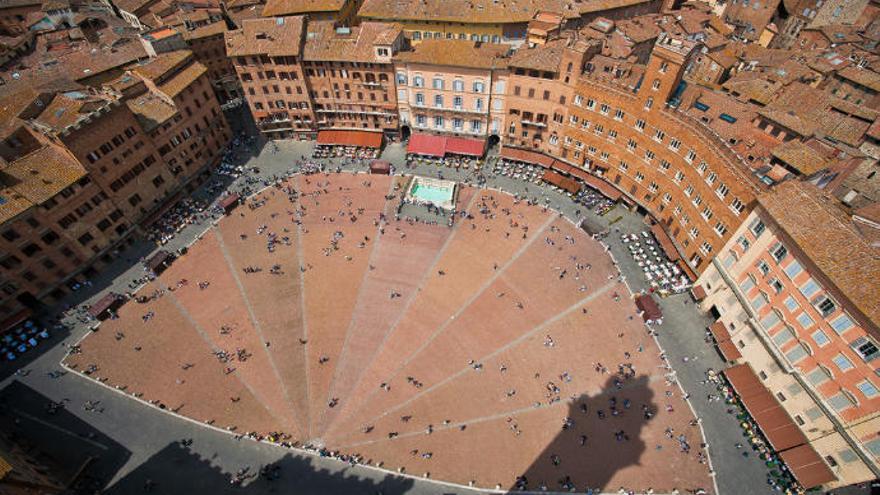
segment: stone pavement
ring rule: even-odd
[[[10,399],[0,402],[0,412],[20,419],[15,427],[38,443],[45,442],[47,447],[63,443],[66,450],[101,455],[90,470],[98,478],[112,477],[116,493],[131,493],[125,488],[140,487],[147,478],[159,483],[161,493],[217,493],[228,488],[225,473],[278,461],[285,465],[285,472],[278,484],[255,482],[249,486],[256,493],[271,493],[282,487],[296,489],[298,493],[365,493],[364,489],[385,493],[460,493],[464,491],[425,481],[388,476],[380,472],[312,456],[292,455],[288,450],[248,441],[235,441],[228,435],[167,415],[73,374],[52,379],[46,373],[57,370],[67,347],[55,345],[26,366],[28,376],[9,376],[0,385]],[[723,367],[713,348],[702,340],[708,320],[691,304],[685,305],[686,294],[660,300],[666,318],[660,330],[660,343],[665,349],[684,389],[693,395],[692,404],[703,423],[721,493],[767,493],[764,467],[753,457],[745,460],[732,445],[742,437],[735,419],[722,414],[723,403],[707,403],[700,381],[706,369]],[[619,207],[600,218],[549,189],[500,177],[489,178],[488,185],[511,193],[537,197],[572,219],[577,209],[600,223],[622,216],[615,226],[636,231],[643,229],[640,217]],[[130,248],[114,265],[92,281],[91,291],[78,294],[93,299],[109,290],[126,291],[129,281],[144,274],[137,260],[147,256],[154,247],[143,241]],[[267,179],[287,172],[302,155],[308,157],[314,143],[279,142],[276,149],[269,145],[254,150],[253,156],[242,156],[242,162],[261,171],[254,176]],[[466,181],[473,180],[473,174],[429,167],[403,168],[403,146],[389,145],[384,155],[402,172]],[[611,249],[634,291],[639,289],[641,273],[626,261],[628,255],[609,238]],[[57,416],[45,415],[45,402],[66,400],[68,413],[77,419],[67,426],[55,425]],[[206,223],[189,226],[164,248],[173,250],[189,244],[207,227]],[[194,491],[193,486],[176,479],[196,476],[214,474],[223,481],[203,491]],[[89,330],[71,321],[72,328],[64,343],[72,344]],[[83,411],[82,404],[87,400],[100,401],[103,413]],[[184,449],[174,442],[182,438],[195,438],[192,446]],[[170,467],[183,465],[184,469],[173,469],[175,486],[165,482]],[[105,453],[119,450],[126,463],[117,470],[119,456]],[[244,187],[246,179],[240,177],[231,187]],[[47,430],[60,432],[50,441],[45,436]],[[106,436],[113,441],[92,440]],[[203,189],[197,195],[210,197]],[[21,401],[22,394],[32,398]]]

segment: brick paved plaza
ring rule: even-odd
[[[666,382],[659,351],[604,248],[555,212],[521,202],[504,193],[463,187],[457,206],[470,214],[451,227],[394,220],[402,178],[345,173],[292,177],[281,187],[264,190],[214,226],[164,273],[137,293],[150,298],[145,304],[132,300],[81,343],[82,353],[70,356],[65,364],[81,371],[96,365],[91,377],[196,420],[238,432],[285,433],[292,441],[357,455],[391,470],[484,488],[514,488],[517,476],[525,475],[530,489],[564,490],[564,483],[616,492],[620,487],[661,492],[713,487],[708,466],[698,460],[703,439],[679,388]],[[216,355],[225,350],[229,357],[224,363]],[[618,374],[620,364],[634,372]]]

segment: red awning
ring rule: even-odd
[[[728,330],[726,326],[721,320],[715,322],[709,326],[709,330],[715,339],[715,341],[719,343],[729,341],[731,337]]]
[[[11,315],[5,319],[0,323],[0,334],[1,334],[13,329],[16,326],[27,319],[32,315],[32,310],[28,308],[24,308],[19,311]]]
[[[469,138],[451,137],[446,138],[445,152],[460,155],[465,155],[478,157],[482,157],[485,151],[485,141]]]
[[[724,370],[725,375],[749,413],[753,418],[774,450],[781,452],[807,443],[807,439],[769,390],[762,384],[759,378],[748,364],[740,364]]]
[[[691,288],[691,293],[694,299],[699,302],[706,298],[707,295],[705,289],[700,285],[696,285]]]
[[[446,138],[442,136],[438,136],[421,133],[411,135],[407,149],[407,153],[411,154],[415,154],[428,156],[441,157],[445,156],[446,148]]]
[[[622,194],[613,186],[602,179],[587,172],[579,169],[574,168],[572,174],[581,179],[590,187],[596,190],[610,200],[615,201],[619,200]]]
[[[568,164],[557,159],[551,164],[551,168],[560,172],[570,175],[572,175],[574,167]]]
[[[110,292],[91,305],[88,312],[92,317],[99,318],[104,313],[122,301],[122,296],[114,292]]]
[[[581,187],[579,183],[573,179],[564,176],[555,171],[547,169],[544,173],[542,178],[545,181],[571,193],[575,194],[580,191]]]
[[[318,132],[317,141],[318,145],[329,145],[350,146],[374,148],[380,148],[382,144],[383,136],[381,132],[364,131],[356,130],[322,130]]]
[[[674,262],[681,258],[671,239],[659,223],[651,226],[651,231],[670,260]]]
[[[729,362],[735,361],[742,357],[742,355],[739,349],[731,340],[729,340],[716,344],[719,350],[725,359]]]
[[[390,173],[391,163],[387,161],[383,160],[373,160],[370,165],[370,172],[378,174],[384,174],[386,175]]]
[[[801,445],[780,453],[780,455],[786,465],[803,488],[808,489],[833,481],[837,479],[831,470],[814,449],[809,445]]]
[[[232,193],[223,198],[218,201],[218,206],[223,209],[227,211],[236,205],[237,205],[240,198],[240,195],[237,193]]]
[[[635,302],[638,309],[643,312],[643,318],[645,321],[652,320],[659,320],[662,316],[662,312],[657,303],[650,294],[644,294],[636,297]]]
[[[172,260],[172,255],[168,252],[164,250],[160,250],[145,262],[146,269],[159,273],[158,272],[165,268],[167,263]]]
[[[540,166],[550,169],[554,161],[553,158],[543,154],[532,151],[516,148],[506,147],[506,146],[501,149],[500,155],[502,158]]]

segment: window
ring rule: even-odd
[[[853,363],[845,356],[842,354],[837,354],[832,360],[840,371],[846,371],[854,367]]]
[[[740,236],[738,240],[737,241],[740,246],[744,252],[748,251],[748,250],[750,246],[750,241],[744,236]]]
[[[860,337],[850,344],[853,350],[857,352],[864,361],[869,362],[876,358],[880,355],[880,351],[874,342],[865,337]]]
[[[424,87],[424,79],[420,76],[415,76],[413,80],[413,83],[414,87],[420,87],[418,88]],[[415,33],[413,34],[417,34],[419,33]]]
[[[867,398],[871,399],[878,395],[878,389],[869,381],[865,381],[858,384],[857,387]]]
[[[727,186],[723,183],[721,183],[715,192],[721,199],[725,198],[729,191],[729,187]]]
[[[484,91],[484,83],[480,81],[477,81],[473,83],[473,92],[476,93],[483,93]]]
[[[635,128],[640,131],[644,131],[646,124],[644,120],[640,119],[638,119],[635,124]]]
[[[713,229],[716,234],[720,236],[724,236],[727,231],[727,227],[721,222],[717,222]]]
[[[673,179],[676,184],[680,184],[684,177],[684,173],[679,170],[680,171],[677,171]]]
[[[852,402],[845,394],[841,392],[829,398],[828,402],[834,410],[839,412],[853,406]],[[827,462],[827,456],[826,459]]]
[[[805,298],[811,298],[814,294],[818,292],[820,288],[816,282],[810,277],[804,284],[799,287],[799,290]]]
[[[444,82],[442,78],[434,78],[432,81],[432,88],[437,90],[441,90],[444,89]]]
[[[800,307],[792,296],[789,296],[785,299],[784,304],[790,313],[793,313],[799,309]]]
[[[21,237],[19,233],[13,229],[7,229],[7,230],[3,232],[2,237],[11,242]]]
[[[668,193],[664,193],[662,200],[664,204],[669,204],[672,198],[671,194]]]
[[[94,239],[92,235],[88,232],[87,232],[80,237],[79,236],[78,241],[81,245],[85,246],[88,244]]]
[[[811,337],[816,344],[822,347],[828,344],[830,340],[827,336],[821,329],[817,329],[816,331],[811,334]]]
[[[424,94],[420,93],[416,93],[415,96],[415,104],[418,106],[423,106],[425,105],[425,101]]]
[[[617,109],[615,113],[614,119],[619,121],[624,119],[623,118],[625,117],[625,113],[623,110],[619,109]]]
[[[765,260],[761,259],[756,264],[756,266],[763,276],[766,276],[769,272],[770,268],[768,263]]]
[[[444,124],[444,120],[442,116],[435,116],[434,119],[434,127],[437,128],[443,128]]]
[[[703,242],[700,247],[700,253],[705,256],[709,255],[710,252],[711,254],[712,249],[711,245],[707,242]]]
[[[609,113],[610,107],[606,104],[601,104],[600,107],[600,113],[604,115],[606,115]]]
[[[665,134],[663,130],[657,129],[655,132],[653,139],[659,142],[662,142],[665,136]]]
[[[817,386],[825,382],[830,379],[830,374],[822,365],[818,366],[812,371],[807,375],[807,379],[812,385]]]
[[[781,262],[787,255],[787,248],[780,243],[776,243],[770,250],[771,256],[775,259],[777,263]]]
[[[801,312],[796,318],[798,322],[802,328],[807,329],[813,326],[815,322],[806,312]]]
[[[645,162],[650,162],[654,160],[655,156],[654,152],[650,150],[645,150],[644,157]]]
[[[759,293],[758,295],[753,298],[750,302],[751,306],[757,311],[761,309],[765,304],[766,306],[767,301],[763,293]]]
[[[744,209],[745,206],[739,198],[734,198],[731,203],[730,208],[738,215],[742,213]]]
[[[458,110],[462,109],[463,98],[459,96],[455,96],[453,99],[453,107]]]
[[[396,76],[397,84],[400,85],[406,85],[407,83],[407,78],[406,74],[402,73],[398,73]]]
[[[464,90],[464,81],[459,79],[457,79],[453,81],[453,90],[457,92],[463,92]]]
[[[768,281],[768,285],[774,290],[775,294],[780,294],[784,288],[784,286],[781,281],[780,281],[776,278],[772,278]]]
[[[437,108],[442,108],[443,106],[443,96],[441,95],[435,95],[434,98],[434,106]]]
[[[668,171],[670,167],[670,162],[664,159],[662,159],[660,163],[658,169],[662,172]]]
[[[675,138],[671,138],[669,145],[669,148],[675,151],[678,151],[681,145],[681,141]]]
[[[792,260],[784,269],[784,271],[789,278],[792,279],[802,272],[802,268],[797,260]]]
[[[830,322],[831,327],[836,333],[841,334],[854,326],[853,321],[845,314],[841,314]]]
[[[834,301],[826,295],[822,295],[818,297],[813,301],[814,307],[821,313],[823,317],[827,317],[831,314],[833,314],[836,309],[836,305]]]

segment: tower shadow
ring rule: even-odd
[[[593,396],[583,395],[570,404],[566,421],[561,427],[560,432],[513,485],[508,488],[512,491],[531,490],[570,491],[573,487],[579,492],[590,489],[605,492],[616,492],[624,483],[618,482],[613,486],[608,486],[616,473],[630,466],[637,466],[646,448],[645,442],[640,438],[642,430],[658,412],[653,401],[654,392],[648,387],[648,376],[644,375],[627,379],[614,375],[608,379],[599,393]],[[641,491],[648,486],[635,486],[640,481],[628,476],[625,484],[633,484],[632,488]]]
[[[374,479],[357,476],[348,471],[332,472],[316,465],[314,457],[299,454],[287,453],[276,461],[266,465],[252,465],[236,473],[225,472],[210,460],[176,442],[169,444],[112,486],[102,492],[106,495],[128,495],[136,493],[153,493],[167,495],[252,494],[388,494],[405,493],[411,490],[414,484],[412,479],[387,474]]]

